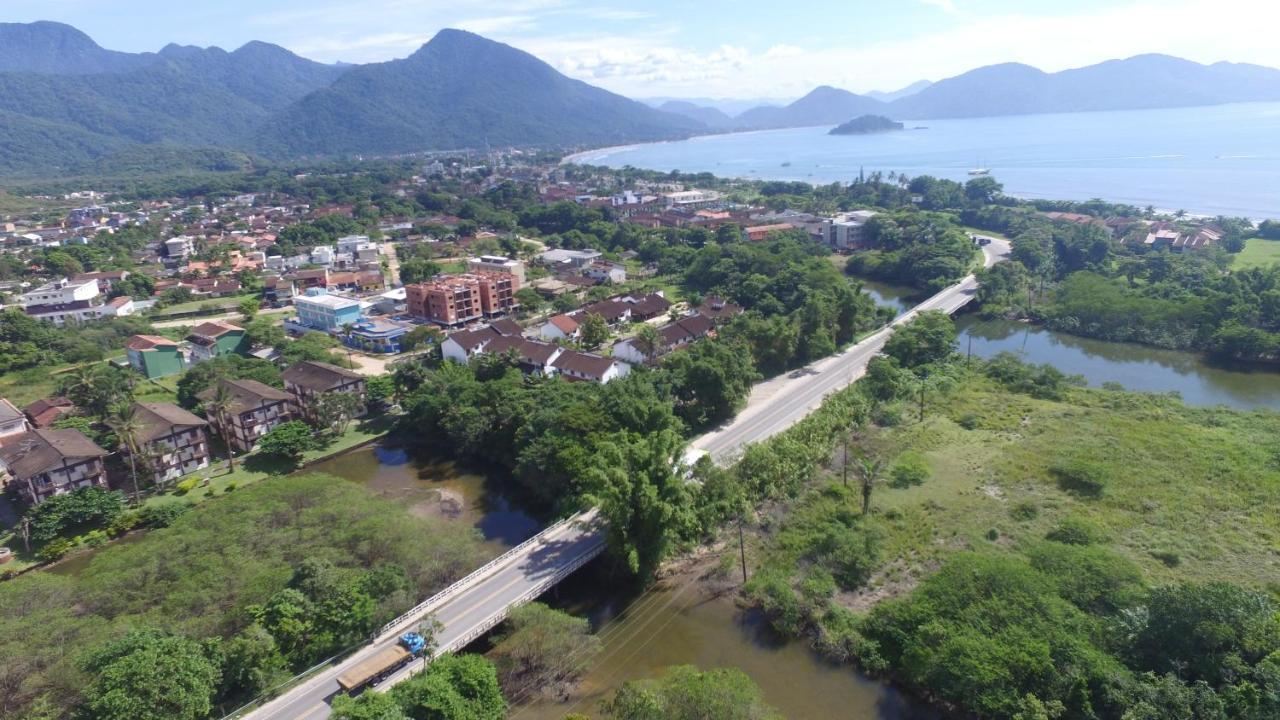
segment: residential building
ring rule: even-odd
[[[514,275],[522,286],[526,283],[526,277],[524,263],[520,261],[501,256],[482,255],[468,259],[468,271],[475,273],[487,272],[498,273],[505,273]]]
[[[139,427],[135,437],[155,484],[160,484],[208,467],[210,463],[210,450],[207,433],[208,421],[171,403],[146,403],[140,402],[133,405],[134,417]]]
[[[707,296],[696,309],[698,313],[710,319],[713,323],[718,325],[728,322],[743,312],[743,307],[718,296]]]
[[[24,313],[33,319],[49,322],[61,328],[68,322],[83,322],[97,319],[103,315],[103,307],[90,301],[77,301],[70,303],[65,303],[38,305],[29,305],[23,308]]]
[[[173,259],[178,259],[183,260],[195,254],[194,238],[187,236],[178,236],[164,242],[165,247],[166,257]]]
[[[99,297],[101,293],[97,279],[87,279],[77,282],[64,279],[44,284],[21,295],[18,300],[18,304],[24,307],[41,306],[66,305],[80,303],[93,304]]]
[[[119,296],[106,302],[100,309],[100,315],[103,317],[123,317],[133,315],[138,309],[132,297],[128,296]]]
[[[609,282],[616,285],[627,281],[627,272],[624,264],[603,260],[595,260],[583,269],[583,276],[603,282]]]
[[[789,231],[795,229],[790,223],[776,223],[771,224],[751,226],[744,229],[743,233],[747,241],[754,242],[759,242],[767,239],[770,234],[780,232]]]
[[[56,421],[75,412],[76,408],[71,401],[64,397],[55,397],[37,400],[23,408],[24,413],[33,427],[39,429],[51,427]]]
[[[612,349],[612,356],[631,364],[641,364],[650,363],[671,352],[712,334],[714,330],[714,322],[700,313],[684,317],[659,329],[657,333],[656,342],[652,343],[638,336],[617,342]]]
[[[542,339],[550,341],[565,340],[574,340],[581,336],[580,324],[576,318],[566,314],[561,314],[552,317],[539,328],[539,335]]]
[[[409,314],[447,327],[457,327],[484,317],[494,317],[506,314],[519,307],[514,294],[519,288],[519,281],[512,274],[484,272],[440,277],[430,282],[406,286],[406,303]]]
[[[517,337],[521,336],[521,328],[514,323],[500,321],[483,326],[452,332],[441,344],[442,355],[445,359],[454,361],[465,365],[471,356],[483,350],[486,345],[497,338],[505,336]]]
[[[253,380],[237,380],[225,379],[220,381],[221,386],[225,387],[232,400],[226,414],[228,425],[229,442],[237,451],[248,452],[255,448],[261,437],[274,428],[294,418],[291,406],[293,395]],[[216,393],[215,387],[198,394],[199,399],[207,403]]]
[[[872,211],[853,211],[838,215],[827,222],[827,243],[834,249],[838,251],[848,251],[865,248],[867,244],[863,231],[866,223],[877,214]]]
[[[29,424],[25,415],[6,399],[0,397],[0,446],[4,445],[9,439],[29,431]]]
[[[193,364],[232,354],[243,354],[248,350],[249,343],[244,330],[237,326],[221,321],[207,321],[194,327],[186,337],[190,347],[189,361]]]
[[[360,320],[362,313],[362,306],[359,300],[328,294],[324,289],[310,289],[303,295],[295,297],[294,302],[300,324],[308,328],[328,332],[336,331],[348,324],[354,324]]]
[[[571,381],[590,381],[604,383],[624,377],[630,373],[630,366],[619,360],[594,354],[564,349],[551,364],[556,373]]]
[[[128,342],[126,346],[127,357],[130,365],[149,379],[178,374],[185,369],[186,362],[180,343],[160,336],[134,335]]]
[[[509,355],[514,358],[522,371],[539,375],[549,376],[557,372],[554,365],[555,361],[566,350],[561,345],[525,338],[519,335],[501,335],[482,345],[473,355],[481,353],[499,355]]]
[[[292,365],[284,371],[283,376],[286,390],[292,395],[294,413],[311,424],[317,420],[314,410],[317,396],[336,393],[352,393],[358,400],[356,413],[351,417],[362,417],[366,412],[366,394],[364,377],[357,373],[328,363],[309,361],[302,361]]]
[[[71,279],[71,283],[78,284],[89,281],[94,281],[98,284],[99,292],[103,294],[109,293],[117,282],[128,278],[132,274],[128,271],[102,271],[83,273]]]
[[[695,189],[666,193],[662,195],[664,203],[667,208],[675,208],[693,210],[716,204],[722,199],[718,192],[707,190],[699,190]]]
[[[55,495],[93,486],[107,488],[107,481],[103,460],[108,453],[76,429],[34,429],[7,442],[0,450],[0,464],[9,476],[4,483],[6,487],[13,486],[29,503],[38,504]]]

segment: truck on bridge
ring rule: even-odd
[[[397,644],[383,649],[337,677],[337,683],[344,692],[351,693],[369,685],[375,684],[424,653],[427,645],[425,638],[420,633],[410,632],[401,635]]]

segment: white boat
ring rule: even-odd
[[[986,168],[977,167],[969,170],[967,175],[974,176],[987,176],[990,174],[990,170]]]

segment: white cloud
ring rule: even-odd
[[[940,9],[948,13],[956,13],[958,10],[953,0],[919,0],[922,4]]]
[[[1280,67],[1280,45],[1259,28],[1274,27],[1280,19],[1280,6],[1265,0],[1140,0],[1123,5],[1076,13],[1065,10],[1053,15],[1012,14],[984,17],[967,14],[949,29],[907,39],[875,43],[809,44],[804,48],[780,43],[756,53],[738,45],[726,45],[712,52],[695,52],[667,37],[626,37],[507,39],[511,42],[538,55],[566,73],[632,96],[673,95],[799,95],[822,83],[863,92],[880,87],[900,87],[923,78],[946,78],[983,65],[1012,61],[1024,62],[1050,72],[1148,52],[1173,54],[1201,62],[1240,61]]]

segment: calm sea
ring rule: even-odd
[[[1209,107],[917,121],[903,120],[909,131],[863,136],[829,136],[827,126],[699,137],[688,140],[599,150],[576,156],[576,162],[660,170],[705,171],[724,176],[828,183],[856,179],[860,170],[930,175],[964,181],[974,166],[988,167],[1009,194],[1027,198],[1083,199],[1097,198],[1168,210],[1182,209],[1195,214],[1280,218],[1280,103],[1251,103]]]

